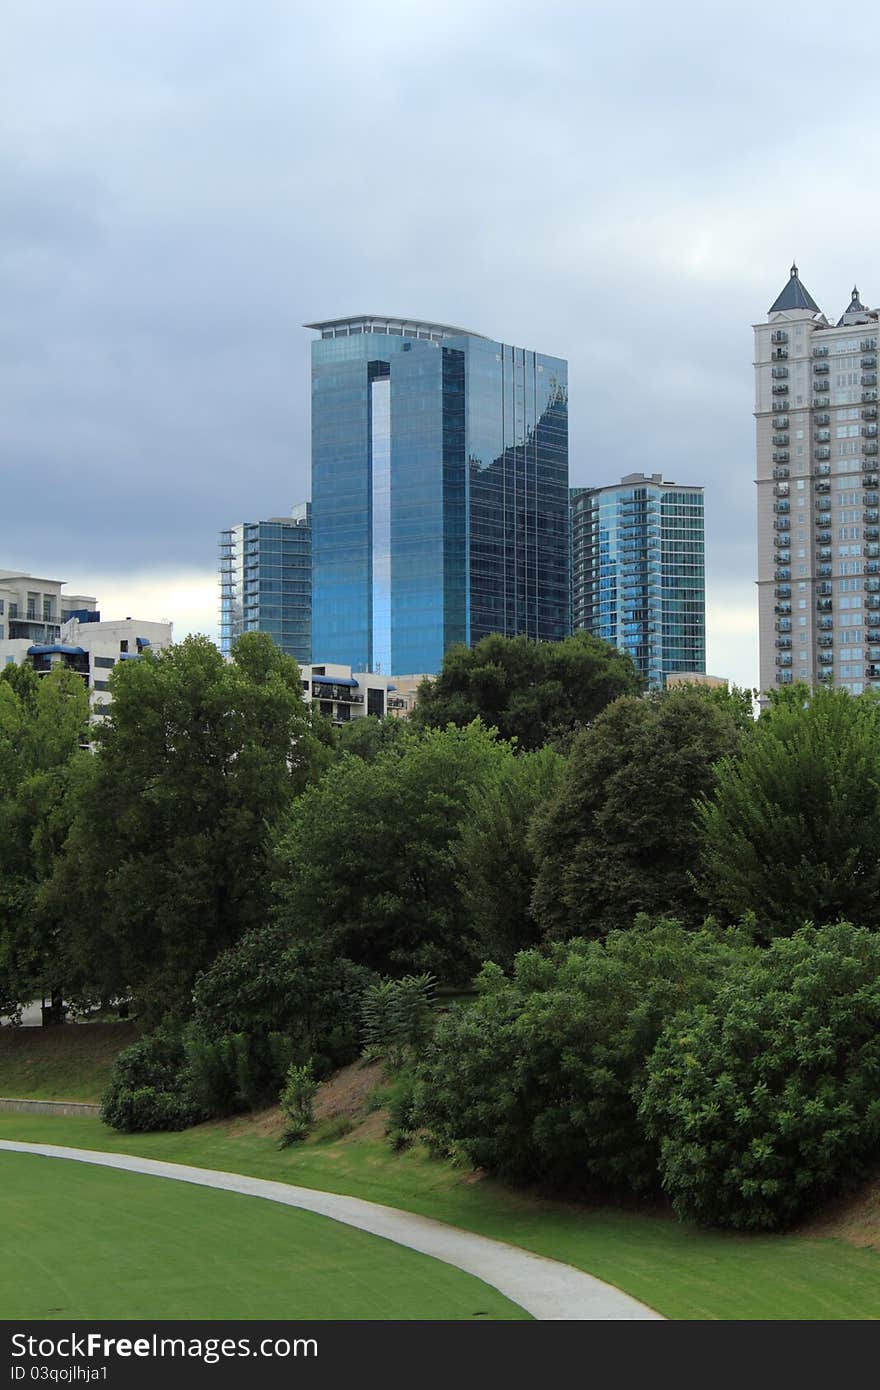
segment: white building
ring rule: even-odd
[[[394,678],[370,672],[353,672],[351,667],[341,664],[325,663],[300,666],[304,700],[308,703],[317,703],[321,714],[331,719],[334,724],[344,724],[355,718],[371,715],[383,718],[388,711],[389,692],[394,690]]]
[[[834,684],[857,694],[868,685],[880,685],[880,486],[878,482],[878,311],[865,308],[855,288],[849,306],[836,324],[825,317],[800,280],[794,265],[788,282],[769,310],[767,322],[755,325],[759,577],[760,691],[795,682]]]
[[[119,660],[135,659],[146,650],[159,650],[172,642],[172,624],[127,618],[102,622],[95,597],[62,594],[63,581],[51,580],[16,571],[0,570],[0,665],[30,663],[39,675],[61,666],[82,676],[87,684],[93,715],[102,716],[110,702],[108,675]]]

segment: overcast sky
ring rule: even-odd
[[[267,0],[3,0],[0,36],[0,564],[67,579],[73,591],[97,593],[106,616],[172,617],[177,638],[194,629],[216,634],[216,534],[225,525],[282,513],[309,495],[309,340],[303,322],[364,311],[440,320],[569,359],[572,484],[606,484],[635,469],[706,486],[709,669],[747,684],[757,683],[752,333],[798,260],[804,283],[828,316],[840,317],[857,282],[866,304],[880,303],[877,77],[880,48],[876,2],[851,0],[844,25],[826,0],[795,5],[461,0],[336,0],[333,5]]]

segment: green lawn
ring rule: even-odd
[[[431,1161],[421,1150],[395,1157],[383,1143],[352,1138],[278,1151],[274,1141],[239,1121],[210,1124],[177,1134],[123,1136],[90,1119],[0,1114],[0,1137],[128,1152],[233,1171],[351,1194],[428,1215],[569,1262],[621,1288],[673,1319],[874,1319],[880,1317],[880,1254],[839,1241],[789,1236],[740,1236],[685,1228],[666,1216],[541,1202],[488,1181],[474,1182],[446,1164]]]
[[[135,1174],[28,1155],[0,1152],[0,1221],[5,1249],[15,1253],[0,1266],[0,1308],[5,1319],[416,1319],[525,1318],[529,1315],[479,1280],[441,1262],[317,1215],[253,1198]]]
[[[85,1023],[46,1028],[0,1028],[0,1097],[98,1102],[108,1082],[112,1064],[118,1052],[136,1040],[137,1027],[130,1023]]]

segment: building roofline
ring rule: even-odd
[[[353,324],[381,323],[430,332],[440,333],[444,336],[465,336],[477,338],[487,341],[495,341],[486,335],[464,328],[406,316],[367,313],[350,315],[344,317],[307,323],[302,326],[318,331],[334,329]]]

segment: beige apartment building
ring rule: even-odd
[[[769,310],[766,323],[755,324],[758,523],[760,680],[761,692],[795,682],[834,684],[857,694],[870,684],[880,687],[880,485],[878,481],[878,311],[865,308],[855,288],[849,306],[836,323],[825,317],[802,283],[796,266],[791,267],[789,280]]]

